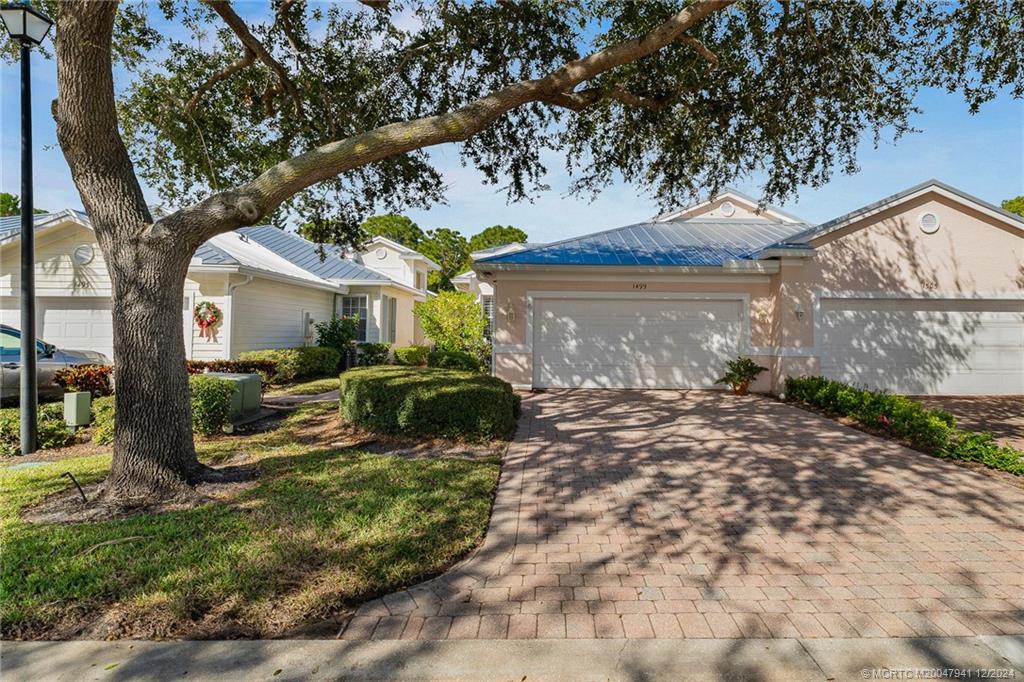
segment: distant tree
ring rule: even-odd
[[[504,245],[509,244],[526,242],[529,238],[523,230],[510,226],[494,225],[483,230],[471,238],[469,242],[470,251],[473,252]]]
[[[430,272],[428,279],[428,284],[433,291],[453,290],[452,278],[460,274],[470,266],[470,250],[468,240],[457,231],[447,228],[438,228],[428,232],[425,240],[420,244],[419,249],[422,254],[433,260],[441,267],[440,271]]]
[[[417,249],[426,237],[422,229],[408,217],[394,213],[369,217],[361,225],[364,232],[371,236],[381,236],[413,249]]]
[[[1003,209],[1024,217],[1024,194],[1016,197],[1003,201],[1001,205]]]
[[[5,192],[0,192],[0,217],[14,216],[20,214],[20,200],[18,196]],[[43,214],[49,212],[44,209],[34,208],[34,214]]]

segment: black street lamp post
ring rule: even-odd
[[[33,198],[30,63],[31,47],[41,45],[53,23],[49,17],[26,4],[5,4],[0,7],[0,17],[11,38],[20,42],[21,84],[21,263],[20,272],[21,366],[19,399],[20,403],[20,444],[22,454],[30,454],[36,450],[37,412],[37,395],[35,317],[34,203]]]

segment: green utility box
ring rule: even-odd
[[[64,394],[64,416],[65,422],[70,428],[75,429],[88,426],[91,419],[91,394],[88,392],[70,392]]]
[[[259,374],[246,374],[211,372],[206,375],[235,382],[235,391],[232,397],[230,415],[231,421],[246,417],[258,411],[260,407],[262,393],[261,378]]]

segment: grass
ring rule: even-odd
[[[330,376],[332,377],[321,378],[288,385],[278,386],[271,387],[268,391],[268,395],[284,395],[288,396],[314,394],[318,394],[338,389],[339,387],[339,380],[337,376]]]
[[[497,463],[449,459],[410,459],[305,445],[297,437],[308,420],[337,419],[331,404],[303,406],[274,432],[242,437],[223,437],[197,443],[202,460],[214,463],[240,451],[259,461],[261,480],[230,504],[211,504],[194,509],[108,522],[65,525],[29,524],[18,518],[19,510],[67,486],[60,473],[69,470],[83,483],[101,480],[109,469],[110,455],[71,459],[19,470],[0,469],[0,540],[4,548],[0,582],[0,622],[4,637],[67,637],[104,614],[108,629],[101,636],[180,637],[217,633],[223,636],[274,636],[302,624],[323,620],[359,602],[442,571],[476,545],[485,531],[498,474]],[[91,549],[100,543],[130,537],[140,539]]]

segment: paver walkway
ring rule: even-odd
[[[507,453],[487,540],[478,552],[443,577],[363,605],[340,632],[343,639],[577,638],[781,638],[954,636],[1024,634],[1024,490],[764,397],[737,397],[718,392],[634,391],[567,391],[528,395],[516,440]]]

